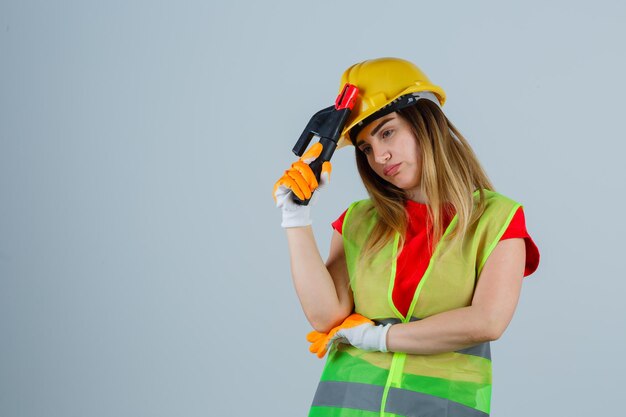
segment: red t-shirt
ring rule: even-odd
[[[427,268],[432,254],[427,243],[426,222],[428,211],[428,205],[408,200],[406,206],[409,219],[404,247],[398,258],[396,268],[396,277],[392,297],[394,304],[400,313],[407,314],[416,289],[423,275]],[[538,249],[526,229],[523,209],[520,206],[500,240],[512,238],[524,238],[526,246],[526,262],[524,276],[532,274],[538,267],[540,256]],[[332,227],[340,233],[347,210],[337,220],[332,223]],[[453,216],[444,216],[444,231],[449,224]]]

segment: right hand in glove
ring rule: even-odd
[[[347,317],[340,325],[333,328],[328,333],[324,333],[313,331],[307,334],[307,340],[312,344],[309,348],[310,352],[316,354],[319,359],[323,357],[336,338],[333,338],[339,330],[351,328],[365,324],[374,324],[374,322],[366,317],[356,313],[354,313]]]
[[[330,162],[324,162],[322,166],[322,170],[319,183],[309,165],[312,162],[321,154],[323,148],[320,142],[316,142],[310,149],[305,152],[299,160],[294,163],[274,185],[273,196],[277,207],[281,208],[282,212],[282,221],[281,226],[284,228],[308,226],[312,223],[310,216],[310,208],[316,199],[318,193],[312,193],[316,190],[318,191],[329,183],[332,167]],[[296,204],[293,199],[294,195],[303,200],[311,198],[307,206]]]

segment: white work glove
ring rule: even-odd
[[[309,165],[312,162],[320,155],[323,148],[319,142],[311,147],[308,151],[303,154],[301,158],[292,165],[274,185],[273,196],[277,207],[282,209],[282,221],[281,226],[284,228],[308,226],[312,223],[311,216],[311,207],[315,202],[320,189],[327,185],[330,180],[330,175],[332,167],[329,161],[323,163],[319,184]],[[294,194],[302,200],[310,199],[308,205],[304,206],[295,203],[293,199]]]
[[[387,346],[386,339],[388,331],[392,324],[380,325],[375,325],[370,323],[366,323],[355,327],[339,329],[328,343],[327,348],[335,342],[349,344],[359,349],[367,351],[374,351],[387,352]]]

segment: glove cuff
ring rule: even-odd
[[[300,206],[293,210],[282,210],[282,221],[281,225],[283,228],[302,227],[307,226],[312,224],[310,213],[310,206]]]
[[[380,332],[379,347],[380,352],[388,352],[387,345],[387,334],[392,324],[389,323],[383,326]]]

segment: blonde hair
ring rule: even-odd
[[[486,205],[483,189],[495,190],[489,179],[468,142],[448,119],[439,107],[428,100],[420,100],[414,105],[397,111],[398,115],[407,121],[411,127],[422,155],[421,189],[428,201],[428,213],[427,230],[428,242],[432,241],[431,252],[445,233],[443,209],[451,218],[454,210],[458,217],[457,224],[446,237],[451,243],[457,239],[462,241],[468,229],[483,213]],[[372,170],[365,155],[359,148],[355,146],[357,167],[378,218],[365,244],[361,257],[362,263],[366,265],[374,255],[394,239],[396,232],[401,237],[397,255],[401,252],[408,223],[405,205],[408,198],[406,192],[381,178]],[[475,206],[473,192],[479,189],[479,200]]]

